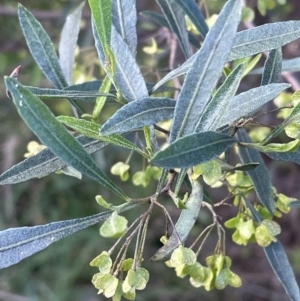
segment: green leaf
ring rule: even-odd
[[[25,88],[16,80],[12,78],[6,77],[5,80],[6,86],[11,94],[19,113],[29,127],[52,152],[69,165],[73,167],[78,171],[89,176],[111,190],[126,201],[128,198],[99,168],[87,153],[82,146],[65,128],[55,117],[45,104],[38,98],[32,94],[29,90]]]
[[[102,67],[105,69],[106,53],[105,55],[104,47],[102,44],[102,42],[96,26],[94,18],[92,17],[91,23],[92,25],[92,30],[95,42],[95,46],[97,51],[98,57],[100,61]]]
[[[56,156],[50,149],[46,148],[34,156],[30,157],[15,165],[5,172],[0,176],[0,185],[10,184],[14,184],[22,182],[34,178],[38,178],[46,176],[49,174],[67,167],[67,164]],[[83,146],[89,154],[93,153],[103,148],[109,144],[83,136],[80,137],[76,138]]]
[[[300,294],[298,285],[293,271],[289,262],[286,254],[280,242],[277,240],[276,242],[272,242],[269,246],[264,248],[265,253],[267,257],[274,272],[282,284],[291,300],[296,301],[300,300]]]
[[[204,17],[201,11],[198,6],[194,0],[175,0],[176,4],[177,2],[183,10],[193,23],[203,38],[205,38],[205,37],[209,30]]]
[[[229,57],[229,61],[235,60],[240,58],[245,57],[251,56],[258,53],[271,50],[276,49],[286,44],[299,38],[300,36],[300,21],[289,21],[285,22],[280,22],[258,26],[253,28],[238,32],[234,40],[234,45],[232,49],[231,53]]]
[[[235,138],[220,133],[208,131],[208,132],[199,133],[195,133],[177,140],[171,144],[165,149],[158,152],[154,156],[151,160],[151,164],[161,166],[167,168],[186,168],[200,164],[208,161],[217,157],[236,142]]]
[[[220,120],[219,116],[224,115],[228,110],[228,108],[237,90],[243,75],[244,70],[245,66],[244,64],[240,64],[231,72],[224,82],[216,92],[211,100],[208,104],[203,113],[198,123],[197,132],[201,132],[209,130],[217,130]]]
[[[230,104],[227,112],[222,118],[219,124],[219,128],[233,121],[235,121],[243,117],[248,117],[252,113],[256,111],[269,101],[273,99],[277,96],[284,90],[291,86],[288,84],[277,84],[273,83],[275,84],[271,84],[251,89],[245,92],[241,93],[233,98]]]
[[[180,244],[185,242],[198,217],[202,203],[203,197],[203,188],[201,184],[197,181],[192,181],[192,192],[190,196],[185,204],[186,208],[182,210],[179,218],[175,226],[176,229],[163,247],[158,250],[151,259],[153,261],[165,261],[169,259],[172,253]]]
[[[167,181],[168,176],[170,172],[169,171],[168,169],[163,169],[159,181],[157,185],[156,192],[157,194],[161,194],[160,193]]]
[[[116,68],[115,81],[123,96],[128,102],[146,97],[148,97],[148,91],[143,77],[134,57],[131,52],[128,46],[114,26],[112,26],[111,48],[114,54]]]
[[[114,211],[112,215],[104,222],[100,229],[100,235],[103,237],[118,238],[122,236],[126,231],[128,222],[126,218],[122,216],[119,216],[117,212]]]
[[[77,98],[75,99],[91,102],[95,102],[95,98],[100,96],[116,98],[116,96],[112,94],[95,91],[81,91],[66,89],[56,89],[42,88],[27,86],[23,86],[30,90],[33,94],[38,96],[42,98]]]
[[[293,140],[287,143],[281,143],[283,144],[277,143],[273,143],[262,146],[258,143],[241,143],[242,146],[253,148],[265,153],[272,152],[293,152],[297,150],[300,144],[300,140],[298,139],[294,140]]]
[[[136,151],[144,156],[145,156],[145,153],[138,147],[136,145],[120,135],[115,134],[108,136],[100,136],[99,134],[101,127],[101,125],[82,119],[78,119],[74,117],[64,116],[60,116],[56,118],[59,121],[74,129],[82,134],[91,138],[116,145],[122,147],[132,150]]]
[[[256,162],[260,164],[253,170],[246,171],[253,184],[258,197],[262,204],[268,209],[271,214],[273,214],[275,210],[275,204],[273,194],[272,186],[268,170],[260,154],[256,149],[252,149],[244,147],[239,147],[239,154],[243,164],[247,164]],[[239,142],[246,142],[250,143],[252,142],[246,131],[243,129],[239,129],[236,135]]]
[[[233,46],[228,61],[244,58],[262,52],[269,51],[273,49],[276,49],[300,37],[300,21],[287,21],[259,26],[239,32],[236,35],[233,42]],[[179,67],[170,72],[153,87],[151,93],[170,80],[186,73],[194,65],[197,54],[196,53],[192,56]],[[291,61],[286,64],[283,60],[283,71],[285,71],[287,67],[291,68],[293,65],[297,68],[293,71],[299,71],[300,69],[299,58],[298,61]],[[257,73],[261,73],[263,69],[257,69],[258,72],[252,72],[252,74]],[[265,38],[265,34],[269,39]]]
[[[279,240],[275,241],[277,242],[272,242],[269,246],[264,248],[265,253],[274,272],[285,289],[291,300],[296,301],[300,300],[300,294],[298,285],[294,274],[285,252]],[[254,218],[257,222],[261,222],[263,220],[261,216],[257,211],[249,200],[245,198],[248,207],[251,211]]]
[[[261,85],[266,85],[272,83],[278,83],[280,80],[282,65],[282,53],[281,48],[276,48],[278,49],[273,49],[269,54],[264,66],[264,69],[262,78]]]
[[[100,114],[102,109],[104,106],[106,102],[107,98],[106,96],[100,96],[102,97],[97,97],[95,106],[93,110],[93,114],[92,114],[94,121],[95,119],[96,121]],[[108,93],[110,90],[112,82],[110,80],[108,76],[106,76],[102,82],[101,86],[99,90],[100,93]]]
[[[70,86],[73,82],[73,69],[75,57],[75,52],[77,45],[77,41],[80,28],[81,16],[83,7],[86,2],[82,2],[67,18],[61,33],[61,36],[59,46],[59,61],[66,80]]]
[[[104,124],[101,129],[101,134],[105,135],[109,135],[115,133],[122,133],[137,129],[147,125],[152,125],[156,123],[168,119],[172,119],[174,112],[174,108],[176,103],[174,99],[166,98],[152,98],[148,97],[134,101],[133,101],[122,107],[111,117]]]
[[[135,56],[137,47],[137,41],[136,24],[137,20],[136,5],[136,0],[128,0],[124,1],[120,0],[113,0],[112,5],[112,21],[118,32],[126,42],[133,56]]]
[[[62,221],[39,226],[13,228],[2,231],[0,231],[0,268],[4,268],[13,265],[30,256],[46,248],[53,243],[61,239],[97,223],[102,220],[106,219],[113,213],[109,211],[110,212],[105,212],[88,217]]]
[[[112,14],[112,0],[88,0],[91,9],[93,21],[101,42],[102,46],[104,50],[104,53],[106,53],[106,46],[110,46],[111,36]]]
[[[218,80],[231,49],[234,36],[235,36],[241,13],[242,3],[240,0],[229,0],[222,10],[214,26],[208,33],[200,50],[198,51],[193,65],[188,72],[176,104],[172,128],[170,135],[170,142],[194,132],[198,125],[199,119],[211,97],[211,94]]]
[[[267,152],[265,153],[266,155],[274,160],[281,161],[294,162],[300,165],[300,149],[299,149],[294,152],[288,152],[284,153],[280,152]]]
[[[170,26],[166,19],[164,15],[155,12],[149,11],[145,11],[140,13],[143,16],[153,21],[163,27],[165,27],[171,30]],[[201,45],[200,44],[196,37],[190,32],[188,32],[188,38],[190,43],[197,48],[200,48]]]
[[[295,200],[297,201],[294,201],[288,204],[290,205],[287,206],[291,207],[295,207],[300,208],[300,200]]]
[[[47,78],[58,88],[62,89],[68,85],[61,69],[57,55],[54,47],[48,35],[45,31],[42,26],[28,10],[24,6],[19,3],[18,7],[18,11],[19,19],[27,44],[32,55]]]
[[[176,35],[178,39],[178,41],[181,47],[186,58],[189,58],[191,55],[191,49],[188,41],[188,37],[187,33],[185,20],[184,13],[181,7],[177,4],[175,0],[156,0],[164,14],[171,29]]]

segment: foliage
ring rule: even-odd
[[[0,175],[0,184],[14,184],[60,171],[79,178],[86,175],[114,193],[123,203],[117,206],[97,194],[96,202],[107,210],[102,213],[82,218],[51,223],[41,226],[14,228],[0,231],[0,268],[8,267],[44,249],[54,242],[105,219],[99,235],[117,239],[113,246],[93,259],[90,265],[99,269],[92,279],[93,284],[106,298],[135,300],[137,290],[144,290],[151,275],[143,266],[148,225],[154,205],[161,208],[173,231],[161,236],[163,245],[150,260],[165,261],[168,266],[174,268],[177,277],[189,276],[191,285],[198,287],[203,286],[205,290],[223,289],[228,285],[238,288],[242,283],[241,278],[230,270],[231,260],[226,253],[225,230],[214,208],[226,204],[232,198],[237,210],[236,216],[224,222],[224,227],[235,229],[232,238],[239,246],[254,242],[262,247],[273,269],[291,300],[300,300],[300,292],[287,257],[277,235],[282,231],[275,219],[289,212],[292,206],[298,207],[297,201],[277,192],[272,186],[267,168],[260,153],[264,153],[275,160],[299,162],[299,92],[295,93],[290,115],[264,138],[254,143],[245,129],[258,117],[256,113],[265,104],[290,87],[289,83],[278,83],[283,66],[288,71],[290,62],[282,62],[281,46],[300,38],[300,21],[291,21],[268,24],[237,32],[243,9],[243,0],[228,0],[210,31],[202,13],[194,1],[168,0],[156,0],[164,15],[147,12],[143,14],[173,31],[187,61],[156,83],[146,83],[137,61],[136,1],[106,0],[88,0],[92,15],[92,25],[96,48],[105,78],[73,86],[73,67],[83,3],[68,17],[61,36],[58,59],[55,48],[43,27],[25,7],[19,4],[19,20],[30,52],[45,75],[56,88],[46,89],[23,85],[18,79],[21,67],[17,67],[10,76],[5,77],[7,96],[12,99],[21,117],[44,145],[39,153],[30,153],[30,157]],[[132,176],[133,185],[147,186],[154,180],[158,180],[156,192],[149,196],[136,199],[130,197],[97,166],[90,154],[110,145],[115,145],[137,153],[149,164]],[[270,50],[264,69],[252,71],[263,73],[261,85],[236,95],[240,82],[254,67],[259,57],[249,57]],[[41,99],[50,97],[66,98],[74,108],[75,116],[55,116]],[[212,213],[212,224],[203,230],[188,248],[185,243],[203,206]],[[206,258],[206,266],[196,260],[213,229],[217,231],[218,239],[214,253]],[[163,194],[169,195],[181,212],[175,225],[167,209],[158,199]],[[111,167],[111,172],[126,182],[130,177],[130,156],[126,162],[118,162]],[[223,186],[228,189],[229,196],[217,202],[211,200],[203,186],[203,180],[210,188]],[[184,74],[185,78],[179,94],[175,101],[176,89],[170,89],[168,97],[157,95],[166,91],[166,82]],[[142,205],[148,208],[130,224],[120,213]],[[120,107],[101,126],[98,120],[102,117],[107,102],[116,102]],[[283,131],[293,140],[288,143],[269,143]],[[237,150],[241,163],[233,166],[227,155]],[[86,112],[83,105],[86,101],[94,104],[93,112]],[[128,258],[129,248],[135,238],[135,252]],[[179,194],[186,182],[189,189],[183,198]],[[75,137],[65,127],[73,128],[81,136]],[[166,129],[163,122],[172,118],[172,125]],[[133,143],[128,136],[134,132],[138,137]],[[193,23],[193,32],[187,31],[187,22]],[[264,1],[260,1],[260,11],[264,10]],[[162,134],[166,143],[160,143]],[[197,48],[194,55],[192,45]]]

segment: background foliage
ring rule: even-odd
[[[108,248],[112,241],[98,237],[98,227],[94,226],[63,240],[31,258],[0,272],[0,298],[14,300],[97,300],[96,291],[90,282],[94,269],[87,264],[101,251]],[[43,224],[52,221],[82,217],[93,214],[100,209],[92,197],[97,194],[104,194],[103,189],[85,178],[81,181],[64,176],[51,175],[40,180],[34,179],[27,183],[1,187],[2,210],[0,217],[1,229],[19,226]],[[137,300],[193,300],[197,299],[208,300],[288,300],[282,288],[265,258],[262,249],[253,245],[242,247],[235,245],[228,238],[227,243],[227,253],[233,260],[234,271],[243,279],[244,285],[238,289],[227,288],[223,291],[208,292],[191,287],[189,283],[176,277],[172,271],[159,262],[145,262],[145,266],[149,270],[151,275],[148,288],[137,295]],[[22,64],[21,78],[23,83],[34,86],[46,87],[48,83],[30,55],[17,20],[17,3],[13,1],[3,1],[0,6],[0,74],[8,75],[15,66]],[[172,69],[184,60],[180,50],[173,52],[174,37],[165,29],[161,29],[139,16],[138,30],[139,38],[139,46],[138,57],[142,70],[148,81],[155,81],[164,76],[165,69]],[[35,138],[19,117],[11,101],[6,98],[4,84],[0,81],[0,99],[1,172],[20,161],[26,151],[26,144]],[[66,14],[78,5],[78,1],[67,1],[39,2],[27,0],[22,2],[40,20],[54,42],[58,43],[60,33]],[[92,36],[89,18],[90,11],[86,5],[79,41],[80,49],[76,58],[76,81],[85,81],[101,74]],[[280,238],[288,253],[297,278],[300,278],[299,237],[297,226],[299,217],[298,209],[293,209],[287,217],[280,220],[283,231]],[[266,159],[271,171],[272,181],[279,191],[299,199],[300,193],[296,180],[299,176],[299,167],[290,163],[284,164]],[[257,10],[256,1],[248,1],[248,5],[255,10],[254,24],[259,25],[269,22],[297,19],[300,13],[296,0],[284,4],[274,1],[274,9],[264,12],[263,0]],[[150,221],[145,258],[150,258],[160,245],[160,231],[164,231],[163,215],[156,209]],[[114,162],[127,160],[128,152],[115,147],[97,154],[97,162],[107,171]],[[133,197],[146,195],[155,188],[124,184],[114,177],[122,189]],[[299,40],[283,48],[284,59],[299,56]],[[56,114],[65,114],[69,108],[66,101],[47,101]],[[206,6],[209,15],[219,12],[225,1],[207,1]],[[210,214],[203,209],[197,221],[197,229],[204,229],[209,223]],[[138,3],[138,11],[158,9],[151,0],[146,3]],[[210,237],[207,246],[202,255],[204,259],[214,249],[215,237]],[[259,81],[258,77],[248,77],[248,82],[243,81],[244,89],[255,86]],[[137,157],[131,160],[133,172],[142,169],[143,163]],[[227,219],[235,214],[222,207],[217,213]],[[175,217],[178,213],[171,202],[167,201],[166,205]],[[154,54],[151,50],[154,42],[149,37],[155,37],[159,48]],[[270,114],[265,117],[268,123],[277,123]],[[105,189],[105,199],[109,200],[115,197]],[[169,60],[170,53],[175,55],[174,60]],[[223,192],[216,190],[216,198]],[[290,80],[297,80],[297,74]],[[128,219],[132,219],[129,212]]]

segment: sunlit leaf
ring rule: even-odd
[[[204,111],[197,128],[197,132],[201,132],[209,130],[216,130],[220,122],[220,116],[224,115],[227,112],[231,102],[237,90],[243,75],[244,70],[245,66],[244,64],[240,64],[231,72],[224,82],[216,92],[212,98],[212,99],[208,104]]]
[[[111,48],[114,54],[116,68],[115,81],[123,96],[128,102],[142,98],[147,97],[148,95],[148,91],[143,77],[134,57],[131,52],[128,46],[121,36],[117,31],[113,25],[112,27]]]
[[[260,108],[266,103],[271,100],[272,100],[291,85],[287,84],[267,84],[269,85],[262,86],[248,90],[248,91],[241,93],[233,98],[230,104],[227,112],[222,118],[219,124],[219,127],[226,125],[230,122],[235,121],[243,117],[247,117]]]
[[[5,80],[6,86],[11,94],[19,113],[29,127],[52,152],[69,165],[73,167],[80,172],[89,176],[111,190],[123,199],[127,199],[127,197],[99,168],[93,160],[87,153],[82,146],[65,128],[55,117],[46,105],[38,98],[32,94],[29,90],[25,88],[16,80],[12,78],[6,77]]]
[[[75,52],[77,45],[77,41],[80,28],[81,16],[82,10],[85,3],[86,2],[82,2],[67,18],[61,33],[60,43],[59,44],[59,61],[66,80],[70,86],[73,82],[73,68],[75,57]]]
[[[131,102],[121,108],[111,117],[106,122],[101,129],[101,134],[108,135],[114,133],[121,133],[140,128],[147,125],[151,125],[164,120],[172,118],[174,113],[175,103],[176,103],[173,99],[167,98],[148,98],[150,97]]]
[[[239,59],[239,58],[251,56],[258,53],[278,48],[300,37],[300,21],[288,21],[284,22],[281,22],[266,24],[242,31],[241,31],[236,35],[230,56],[229,57],[229,61]]]
[[[199,133],[195,133],[181,138],[170,144],[167,148],[156,153],[150,162],[152,164],[167,168],[186,168],[200,164],[208,161],[217,157],[236,142],[235,138],[220,133],[208,131],[208,132]]]
[[[230,55],[227,61],[244,58],[262,52],[269,51],[273,49],[276,49],[300,37],[300,21],[289,21],[285,22],[267,24],[242,31],[237,33],[234,39],[232,50]],[[170,72],[163,78],[152,88],[152,92],[170,80],[186,73],[194,64],[197,54],[197,52],[180,66]],[[282,71],[289,70],[294,66],[295,70],[290,71],[296,71],[300,70],[299,59],[293,59],[296,61],[283,61]],[[260,69],[258,73],[262,73],[262,69]],[[265,38],[265,34],[268,38]],[[248,41],[248,37],[251,39]]]
[[[242,6],[242,1],[230,0],[226,4],[222,10],[215,24],[207,35],[201,48],[197,53],[196,58],[193,65],[188,72],[180,94],[176,103],[172,128],[170,135],[170,142],[194,132],[198,126],[198,122],[211,96],[231,49],[234,36],[235,36],[240,17]]]
[[[145,153],[137,146],[136,145],[125,138],[123,136],[115,134],[108,136],[100,136],[99,134],[101,127],[101,125],[82,119],[78,119],[74,117],[64,116],[60,116],[56,119],[63,123],[84,135],[91,138],[99,140],[104,142],[113,144],[122,147],[139,152],[141,154],[145,155]]]
[[[128,0],[124,1],[120,0],[112,0],[112,20],[114,25],[119,33],[126,42],[134,57],[136,53],[137,43],[136,23],[137,21],[136,4],[136,0]]]

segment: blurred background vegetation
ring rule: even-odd
[[[0,300],[21,301],[37,300],[58,301],[83,301],[104,300],[104,296],[97,296],[97,292],[91,283],[91,276],[98,271],[89,266],[89,262],[102,251],[107,250],[112,243],[113,239],[104,239],[99,236],[99,226],[94,226],[52,245],[44,251],[12,267],[0,271]],[[269,266],[262,249],[254,245],[243,247],[232,244],[231,234],[228,230],[226,249],[233,262],[232,270],[242,277],[243,283],[242,287],[238,289],[227,288],[223,291],[208,292],[192,287],[186,279],[178,279],[173,272],[162,263],[150,262],[149,259],[161,245],[159,239],[165,233],[165,218],[161,211],[156,208],[151,219],[147,237],[144,266],[150,271],[150,281],[147,288],[137,294],[137,300],[167,300],[238,301],[258,300],[281,301],[288,300],[283,289]],[[78,218],[97,213],[103,209],[95,203],[94,195],[101,194],[107,201],[117,204],[118,200],[106,190],[85,178],[80,180],[62,175],[53,174],[47,177],[15,185],[2,186],[0,192],[1,199],[0,224],[1,230],[18,226],[31,226],[66,219]],[[22,65],[22,71],[19,80],[26,85],[45,87],[51,87],[32,58],[26,45],[17,17],[17,2],[10,0],[0,0],[0,75],[9,75],[17,65]],[[155,82],[171,69],[183,62],[183,56],[173,37],[166,28],[162,28],[140,16],[138,20],[139,52],[137,56],[143,73],[149,82]],[[23,159],[28,142],[36,139],[18,115],[13,103],[6,97],[3,81],[0,81],[0,131],[1,173]],[[247,22],[242,25],[240,29],[265,23],[299,19],[300,14],[299,0],[246,0],[249,9]],[[84,9],[74,76],[75,84],[104,76],[96,55],[90,24],[90,12],[87,4]],[[61,29],[68,13],[81,2],[77,0],[69,1],[58,0],[52,1],[25,0],[20,2],[28,8],[43,25],[54,43],[58,45]],[[282,233],[279,237],[287,251],[298,280],[300,280],[300,238],[298,227],[300,215],[296,208],[278,222],[282,225]],[[119,161],[126,161],[129,155],[126,150],[115,147],[110,147],[94,156],[99,165],[132,197],[151,195],[155,188],[155,182],[146,188],[133,185],[131,180],[123,183],[109,172],[110,166]],[[300,198],[299,173],[299,166],[267,160],[273,183],[277,190],[292,197]],[[198,1],[207,17],[219,12],[226,0]],[[73,113],[65,100],[51,100],[47,102],[56,115]],[[210,223],[212,217],[203,208],[192,234],[196,235]],[[284,47],[283,52],[284,58],[292,58],[300,55],[299,40]],[[216,242],[216,235],[211,235],[200,257],[200,262],[213,253]],[[145,167],[145,163],[136,154],[130,159],[131,175]],[[137,1],[138,11],[151,10],[158,10],[155,1]],[[241,86],[241,90],[258,85],[261,79],[257,76],[247,76]],[[227,206],[216,211],[225,221],[236,214],[236,209]],[[169,198],[161,199],[175,219],[179,213]],[[223,190],[217,190],[211,193],[216,201],[225,196]],[[105,120],[117,106],[109,103],[105,109]],[[141,209],[125,214],[129,220],[133,220]],[[296,90],[299,77],[297,73],[289,78],[294,81]],[[268,116],[268,121],[276,125],[276,116]],[[85,110],[90,113],[92,108],[86,104]],[[258,64],[263,65],[264,58]]]

